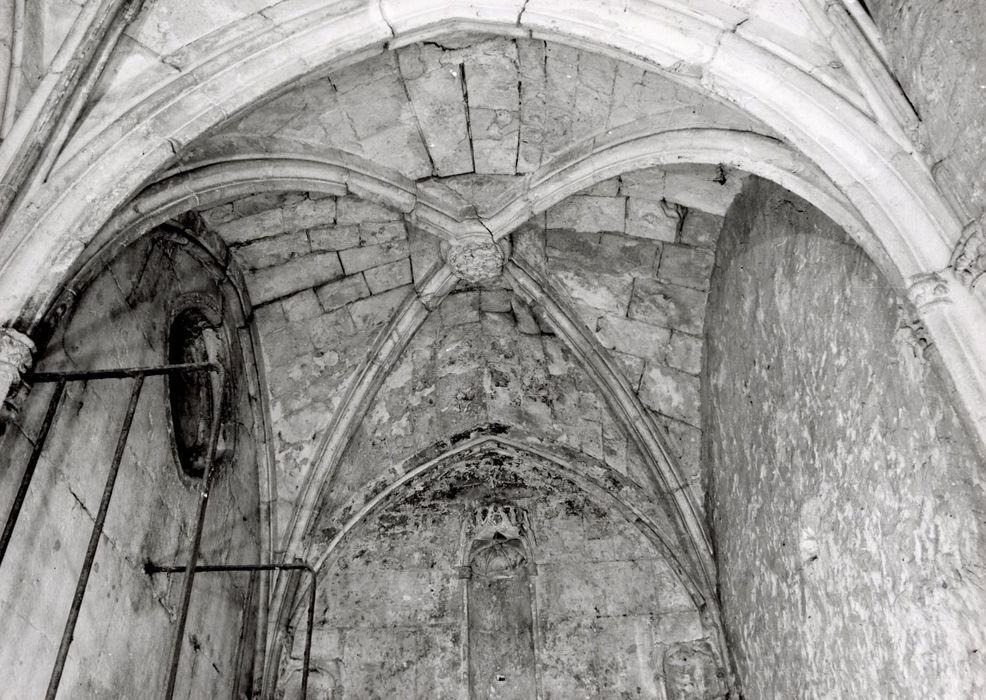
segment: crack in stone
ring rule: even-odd
[[[465,69],[465,62],[459,64],[459,72],[460,82],[465,109],[465,115],[468,141],[469,143],[472,172],[476,173],[476,166],[471,119]]]
[[[516,26],[520,27],[522,22],[522,18],[527,9],[530,0],[525,0],[517,16],[516,22]]]
[[[384,0],[378,0],[377,6],[381,17],[391,33],[391,40],[397,36],[396,32],[392,24],[386,15],[383,8]],[[387,41],[384,46],[385,50],[388,50],[390,45],[391,41]]]

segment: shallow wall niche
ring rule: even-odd
[[[986,473],[936,371],[936,350],[913,315],[867,257],[837,226],[804,201],[770,183],[753,179],[728,211],[721,235],[706,327],[708,348],[705,382],[705,450],[712,480],[712,507],[724,618],[743,693],[749,698],[827,697],[968,698],[986,694],[986,587],[986,530],[981,518],[986,501]]]
[[[183,564],[187,559],[201,484],[201,442],[211,423],[211,408],[219,401],[224,408],[218,466],[202,541],[201,562],[247,563],[259,560],[258,456],[249,386],[253,360],[233,288],[208,251],[191,236],[173,229],[150,232],[126,248],[65,297],[75,301],[59,320],[36,365],[43,371],[163,365],[172,360],[221,360],[227,369],[224,392],[208,378],[171,381],[151,376],[145,381],[108,510],[107,517],[58,697],[115,698],[160,696],[164,689],[183,577],[145,574],[144,563]],[[0,572],[0,635],[19,642],[0,648],[0,665],[5,697],[43,698],[118,436],[133,380],[126,379],[69,383]],[[175,698],[228,697],[249,691],[256,615],[256,583],[246,574],[196,576]],[[5,516],[53,387],[39,384],[30,393],[18,422],[7,430],[0,445],[0,512]],[[183,467],[182,452],[191,459]]]
[[[321,570],[312,656],[312,693],[344,697],[462,698],[467,697],[579,698],[620,697],[699,699],[722,696],[722,687],[699,611],[657,545],[610,500],[596,498],[526,453],[481,448],[452,458],[394,494],[344,536]],[[277,697],[298,698],[305,612],[299,609],[292,648],[283,657]],[[696,646],[707,671],[683,675],[679,664],[667,662],[683,645]],[[481,589],[482,577],[503,576],[499,584]],[[511,512],[494,525],[491,516]]]
[[[466,652],[468,656],[469,689],[471,698],[486,700],[492,698],[532,698],[538,695],[535,629],[534,590],[536,569],[529,547],[524,540],[531,537],[527,512],[511,504],[484,504],[476,508],[464,529],[469,539],[466,563],[458,572],[467,581],[464,591]]]

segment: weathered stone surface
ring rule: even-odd
[[[22,374],[28,370],[32,363],[32,355],[36,348],[33,342],[27,335],[10,328],[0,328],[0,403],[1,405],[15,387],[21,382]]]
[[[371,223],[364,223],[359,225],[359,230],[360,244],[364,245],[373,245],[406,238],[406,232],[403,222],[397,221],[395,222]]]
[[[720,216],[724,215],[731,202],[739,192],[745,177],[744,173],[713,166],[691,165],[668,169],[664,179],[664,198],[685,206]]]
[[[681,420],[693,426],[699,426],[701,422],[701,413],[699,389],[700,383],[697,377],[657,364],[649,364],[644,371],[640,387],[640,397],[644,404],[664,415]]]
[[[302,197],[271,208],[265,208],[247,215],[240,215],[216,227],[217,233],[229,244],[245,243],[260,238],[265,238],[283,233],[332,224],[336,216],[336,198],[311,199],[307,197]],[[245,210],[251,212],[255,208],[270,206],[271,202],[268,198],[257,201],[256,206]]]
[[[442,251],[445,261],[456,276],[468,283],[478,283],[489,282],[499,277],[502,272],[504,262],[509,252],[507,241],[495,242],[487,236],[477,236],[466,238],[460,238],[443,244]]]
[[[899,298],[862,251],[818,211],[777,187],[758,182],[747,188],[726,216],[707,322],[709,401],[706,408],[707,446],[714,486],[715,522],[726,621],[744,694],[755,697],[799,697],[821,688],[844,697],[978,697],[986,690],[986,667],[977,650],[986,645],[983,589],[968,572],[983,571],[986,536],[981,514],[986,492],[981,463],[937,373],[900,331]]]
[[[178,562],[188,557],[188,523],[193,521],[201,479],[188,478],[173,453],[169,384],[156,376],[145,381],[124,452],[60,690],[60,695],[100,698],[144,696],[162,687],[157,666],[141,662],[168,657],[174,626],[170,602],[177,589],[164,580],[144,574],[143,561]],[[6,553],[0,583],[3,643],[0,648],[5,697],[43,697],[97,512],[133,381],[98,380],[68,383]],[[175,306],[193,298],[221,309],[233,301],[219,290],[212,270],[201,263],[209,254],[191,239],[181,245],[151,230],[123,249],[90,283],[75,290],[75,304],[54,328],[54,336],[38,352],[36,368],[45,372],[160,365],[168,355],[167,335]],[[178,681],[176,696],[230,696],[238,670],[235,661],[248,585],[245,581],[219,578],[196,586],[197,600],[209,602],[189,618],[183,654],[203,665],[188,665]],[[234,435],[224,429],[224,456],[210,499],[212,507],[203,532],[203,549],[225,560],[246,561],[255,556],[260,530],[256,453],[259,434],[239,428]],[[54,386],[36,384],[18,414],[5,417],[0,443],[0,510],[8,513]],[[235,320],[225,316],[219,332],[229,343],[230,408],[234,424],[252,426],[255,419],[243,364]],[[20,373],[33,348],[28,340],[0,328],[0,374]],[[228,670],[217,675],[212,665]]]
[[[463,94],[463,80],[460,66],[445,65],[440,62],[445,52],[438,46],[415,44],[398,51],[400,67],[419,124],[435,168],[435,175],[446,176],[470,172],[474,169],[469,137],[468,122]]]
[[[261,304],[306,288],[314,287],[341,276],[343,272],[337,253],[315,253],[310,255],[296,258],[276,267],[259,270],[247,277],[247,283],[253,303]]]
[[[517,40],[518,63],[524,79],[520,82],[520,122],[517,173],[531,173],[543,164],[543,157],[546,105],[545,78],[545,43],[540,41]]]
[[[512,606],[526,605],[516,619],[511,616],[517,609],[488,608],[497,619],[515,619],[532,634],[536,625],[539,641],[537,659],[543,686],[551,697],[617,697],[621,694],[657,699],[665,697],[665,673],[681,687],[700,665],[679,654],[669,663],[667,647],[690,640],[697,650],[706,638],[694,606],[662,556],[640,531],[614,510],[592,500],[565,481],[547,477],[516,458],[490,460],[468,458],[420,486],[413,495],[391,501],[357,526],[334,554],[325,585],[320,587],[316,615],[318,651],[312,658],[315,670],[332,678],[334,692],[364,696],[401,695],[411,686],[433,698],[466,696],[467,663],[483,653],[483,645],[474,642],[482,630],[469,612],[482,602],[476,565],[471,568],[472,578],[455,577],[454,571],[471,570],[460,557],[474,533],[467,525],[478,501],[502,503],[507,492],[527,515],[522,523],[538,546],[530,552],[537,575],[530,586],[531,598],[515,592],[509,599]],[[296,625],[292,654],[283,662],[282,677],[301,665],[300,625]],[[460,635],[464,627],[471,629],[467,638]],[[469,655],[461,652],[468,641]]]
[[[283,234],[258,240],[252,243],[234,248],[234,257],[246,268],[252,270],[276,266],[294,258],[307,255],[311,250],[307,236],[304,231],[287,234]]]
[[[631,236],[671,242],[676,241],[679,225],[679,219],[673,205],[664,200],[646,199],[639,197],[632,197],[628,199],[627,210],[626,233]]]
[[[463,55],[462,67],[465,79],[474,165],[476,173],[513,174],[516,166],[520,116],[517,64],[517,48],[515,42],[505,39],[493,39],[475,47]]]
[[[602,197],[577,195],[570,197],[547,211],[547,228],[552,229],[566,229],[577,231],[597,233],[603,231],[623,233],[625,229],[626,200],[621,197]]]
[[[454,293],[447,297],[440,308],[442,323],[449,327],[479,321],[479,301],[480,295],[478,291]]]
[[[421,281],[429,271],[442,264],[439,239],[432,235],[412,227],[408,233],[408,237],[413,276],[416,283]]]
[[[610,348],[642,358],[649,359],[663,360],[664,354],[671,336],[671,330],[631,319],[606,316],[599,321],[597,331],[597,336],[604,347]]]
[[[408,245],[405,239],[382,244],[366,246],[344,250],[339,253],[339,258],[347,275],[351,275],[358,272],[387,263],[395,262],[410,255]]]
[[[396,211],[375,202],[356,197],[340,197],[338,201],[338,206],[335,224],[340,226],[351,225],[363,225],[376,222],[399,222],[402,218],[401,212]]]
[[[888,52],[890,64],[896,77],[919,116],[919,133],[926,146],[928,162],[934,163],[935,180],[967,221],[979,220],[986,209],[986,177],[981,166],[986,154],[986,123],[982,118],[986,102],[986,64],[983,60],[980,38],[986,26],[986,19],[977,0],[951,0],[933,5],[892,0],[879,0],[868,5]]]
[[[360,229],[354,225],[341,225],[339,226],[320,226],[308,230],[308,236],[312,251],[337,251],[357,246],[360,242]]]
[[[413,289],[409,286],[400,287],[353,302],[349,308],[353,321],[358,329],[362,329],[380,325],[390,320],[400,305]]]
[[[511,311],[511,305],[513,294],[511,290],[499,288],[481,289],[480,296],[480,309],[486,312],[505,313]]]
[[[722,226],[722,218],[699,210],[689,209],[685,217],[680,234],[680,243],[705,248],[714,248]]]
[[[370,292],[362,274],[355,274],[327,284],[316,289],[318,300],[325,311],[329,311],[339,308],[355,300],[369,296]]]
[[[715,259],[714,253],[710,251],[686,246],[674,245],[664,245],[657,277],[660,281],[704,291],[708,289],[709,279]]]
[[[323,310],[313,289],[306,289],[291,296],[283,298],[280,303],[284,311],[286,319],[290,322],[300,321],[320,315]]]
[[[667,364],[674,368],[696,375],[701,371],[703,343],[702,338],[675,331],[671,336],[667,352]]]
[[[615,314],[619,316],[625,315],[627,308],[630,303],[633,286],[633,279],[630,275],[611,274],[596,272],[579,265],[566,262],[558,261],[551,266],[554,274],[571,296],[578,301],[590,307]]]
[[[677,329],[695,335],[702,333],[705,311],[706,295],[699,291],[648,279],[638,279],[633,289],[633,297],[629,307],[628,316],[632,318],[668,328]]]
[[[404,258],[395,262],[368,269],[362,273],[371,293],[376,294],[399,286],[411,284],[412,280],[410,259]]]
[[[536,335],[540,334],[539,326],[529,306],[515,296],[511,300],[511,307],[517,324],[517,328],[520,333],[531,335]]]

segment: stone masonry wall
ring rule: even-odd
[[[982,164],[986,158],[986,56],[983,50],[982,38],[986,32],[986,13],[980,0],[941,0],[937,2],[916,2],[912,0],[868,0],[868,4],[890,55],[891,67],[922,120],[921,133],[926,144],[936,179],[946,194],[958,203],[959,213],[968,221],[982,218],[986,210],[986,176]]]
[[[408,226],[400,213],[358,198],[296,192],[243,198],[202,212],[204,223],[224,239],[244,271],[263,351],[277,462],[277,523],[286,525],[321,438],[357,369],[365,362],[377,336],[416,282],[439,260],[437,239]],[[722,215],[741,184],[743,174],[709,165],[647,169],[607,181],[554,207],[513,237],[517,253],[546,269],[571,298],[572,306],[626,372],[631,385],[669,433],[671,445],[700,503],[704,492],[699,469],[698,375],[702,353],[700,332],[712,255]],[[441,437],[493,420],[523,426],[606,459],[621,471],[636,463],[634,479],[646,483],[641,462],[562,345],[510,290],[498,284],[484,288],[462,289],[448,298],[423,328],[385,386],[354,444],[360,457],[346,456],[333,493],[338,507],[380,469]],[[481,197],[483,175],[445,180]],[[572,400],[572,386],[588,398]]]
[[[702,332],[708,287],[722,216],[741,186],[746,174],[714,166],[688,166],[647,169],[625,174],[570,197],[535,219],[513,237],[518,254],[541,266],[623,372],[630,385],[666,432],[699,504],[703,502],[705,490],[700,465],[700,374],[703,352]]]
[[[532,173],[568,149],[644,118],[664,119],[673,111],[727,118],[740,125],[755,124],[725,104],[716,102],[659,74],[608,57],[551,42],[473,34],[455,35],[437,41],[409,45],[343,68],[291,90],[224,127],[224,132],[250,136],[270,136],[346,151],[395,170],[412,179],[443,178],[464,174],[517,175]]]
[[[312,535],[316,543],[326,544],[334,534],[336,512],[379,476],[435,443],[484,425],[496,423],[524,429],[546,444],[556,443],[585,453],[640,484],[649,484],[646,468],[639,453],[613,419],[589,377],[581,370],[571,353],[549,329],[540,327],[529,308],[508,289],[494,285],[481,288],[463,287],[450,294],[419,330],[385,382],[346,450],[320,509],[320,521]]]
[[[751,181],[726,215],[708,308],[704,419],[705,458],[712,475],[713,522],[726,627],[744,695],[748,698],[972,698],[986,694],[986,594],[986,475],[936,373],[934,347],[924,351],[919,329],[910,328],[911,315],[863,253],[829,220],[798,198],[762,181]]]
[[[173,457],[164,380],[158,376],[145,381],[62,682],[62,697],[111,698],[153,696],[163,690],[182,584],[181,576],[149,576],[142,570],[147,560],[168,564],[186,561],[200,484],[184,476]],[[130,392],[130,379],[69,383],[0,573],[0,634],[9,641],[0,651],[3,697],[41,697],[48,682]],[[185,239],[150,234],[126,249],[85,288],[38,363],[40,370],[87,369],[164,364],[168,310],[182,294],[197,293],[221,302],[223,292],[216,277],[196,259],[196,246]],[[240,650],[242,632],[253,623],[248,575],[207,575],[196,576],[176,698],[228,697],[236,683],[249,678],[252,647]],[[238,423],[235,452],[214,485],[202,547],[202,559],[214,563],[258,561],[259,551],[256,438],[263,433],[254,422],[236,327],[231,324],[233,393]],[[0,443],[0,507],[6,515],[53,385],[37,385],[29,397],[19,423],[9,428]]]
[[[460,576],[463,523],[478,505],[509,502],[528,511],[536,572],[533,576],[536,663],[544,698],[707,698],[719,689],[697,609],[656,548],[618,512],[588,498],[571,483],[521,458],[481,453],[426,478],[359,524],[333,555],[320,580],[313,645],[310,693],[335,697],[466,698],[468,658],[464,592],[468,582]],[[277,697],[298,698],[304,634],[303,615],[299,614],[291,655],[284,660]],[[682,649],[698,649],[692,675],[680,674],[673,660]]]
[[[408,229],[400,213],[354,197],[336,197],[300,192],[251,196],[202,212],[203,221],[226,241],[243,271],[254,308],[254,320],[260,339],[269,396],[277,469],[277,501],[273,516],[282,528],[288,521],[319,441],[356,370],[372,350],[374,339],[410,291],[412,282],[419,282],[438,259],[438,241],[432,236]]]

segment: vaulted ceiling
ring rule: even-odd
[[[83,98],[69,109],[28,204],[11,208],[2,271],[45,270],[29,285],[0,286],[0,319],[36,323],[64,291],[64,282],[147,230],[168,223],[186,228],[218,250],[240,285],[260,352],[271,456],[262,476],[270,551],[322,560],[379,491],[425,463],[482,440],[575,456],[599,483],[629,483],[658,505],[647,517],[696,599],[713,605],[714,571],[704,518],[700,394],[705,303],[721,219],[748,176],[769,177],[815,204],[855,237],[892,282],[919,304],[928,273],[946,266],[961,229],[936,191],[910,138],[915,119],[863,29],[849,23],[849,10],[810,0],[739,0],[707,3],[508,1],[481,3],[222,0],[198,4],[163,0],[147,4],[121,32]],[[54,88],[31,78],[28,66],[60,61],[52,47],[72,44],[71,22],[105,10],[51,1],[30,18],[46,37],[22,63],[4,132],[30,120],[32,105]],[[975,376],[975,344],[941,342],[948,363]],[[973,381],[959,388],[975,406],[986,386]],[[931,325],[943,338],[962,335],[947,319]],[[17,160],[7,141],[0,162]]]

